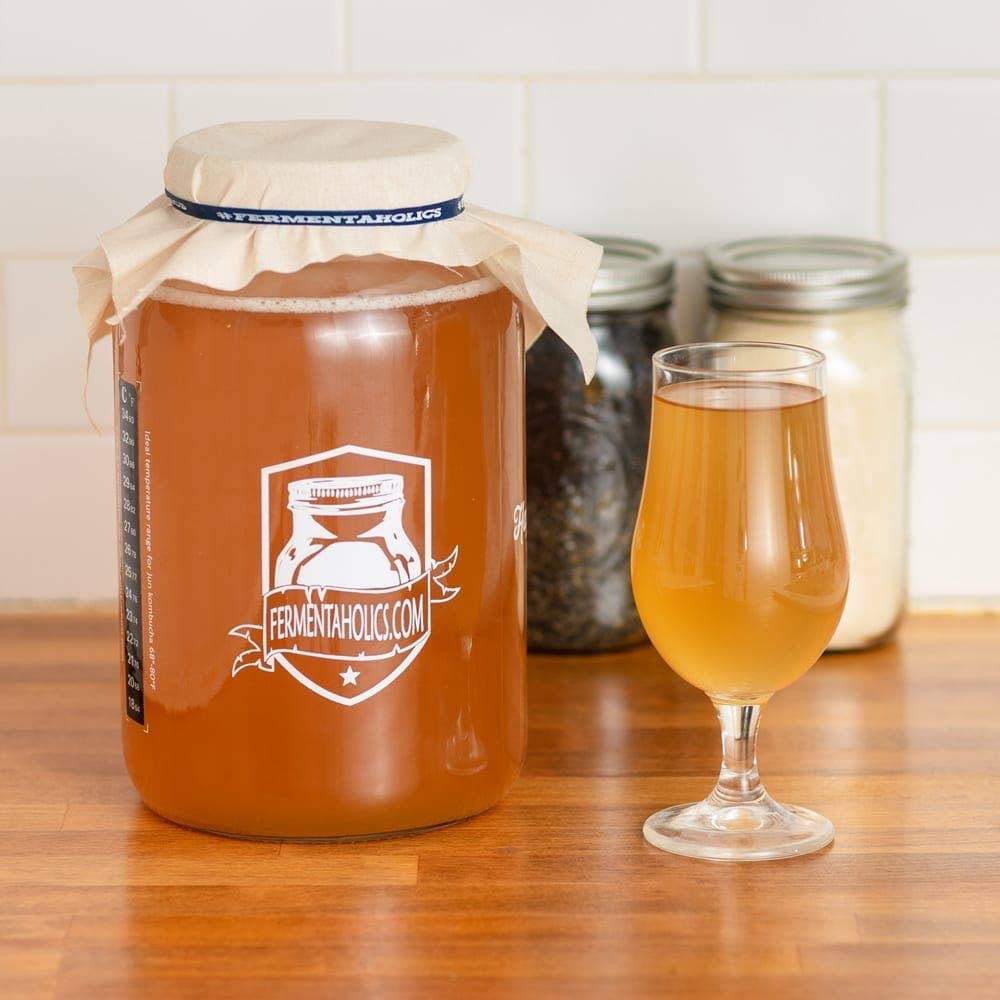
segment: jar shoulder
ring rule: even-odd
[[[526,354],[526,375],[529,394],[536,393],[551,398],[594,400],[596,390],[600,389],[602,394],[629,395],[639,391],[651,392],[651,357],[657,350],[676,344],[676,337],[664,312],[639,314],[607,313],[589,316],[589,324],[598,346],[597,372],[590,386],[581,379],[579,363],[572,351],[548,328]]]

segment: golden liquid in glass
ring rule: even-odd
[[[845,602],[848,580],[848,559],[831,465],[824,398],[813,387],[773,382],[706,380],[680,383],[660,389],[654,399],[649,462],[633,546],[632,573],[635,597],[644,626],[662,658],[683,678],[722,702],[758,703],[800,677],[821,654],[837,626]]]

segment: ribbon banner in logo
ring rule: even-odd
[[[237,655],[232,667],[233,677],[248,666],[271,672],[283,656],[304,656],[332,660],[389,660],[423,645],[430,633],[430,605],[449,602],[460,591],[443,582],[457,562],[457,547],[446,559],[436,562],[418,578],[392,589],[366,590],[333,587],[292,585],[276,588],[264,595],[263,625],[242,625],[230,631],[231,635],[244,639],[249,647]]]

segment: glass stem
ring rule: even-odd
[[[761,706],[756,704],[739,705],[714,703],[721,728],[723,759],[719,777],[711,797],[719,806],[744,805],[758,803],[767,796],[758,774],[756,756],[756,742]]]

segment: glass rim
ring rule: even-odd
[[[753,341],[697,341],[660,349],[651,356],[654,366],[664,371],[700,375],[710,375],[717,378],[756,376],[785,376],[797,374],[804,374],[823,369],[827,358],[821,351],[800,345],[781,342]],[[786,365],[779,367],[732,369],[718,369],[689,364],[676,364],[669,361],[670,356],[692,350],[731,349],[734,348],[749,348],[774,350],[780,353],[795,352],[810,359],[804,363]]]

